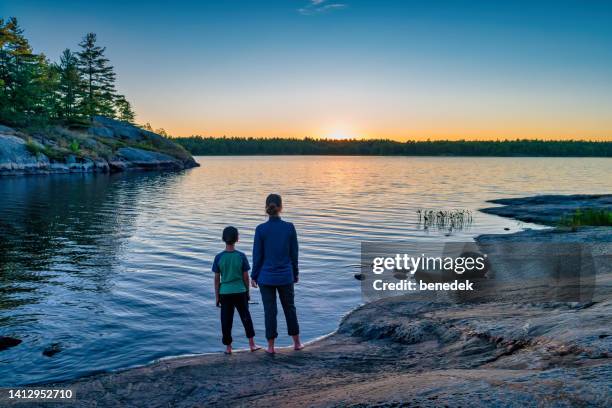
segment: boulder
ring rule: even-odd
[[[110,171],[110,167],[109,164],[106,160],[98,159],[93,161],[93,167],[94,171],[96,171],[104,173],[108,173]]]
[[[17,346],[18,345],[22,342],[22,340],[10,337],[0,336],[0,351],[6,350],[6,349]]]
[[[174,168],[178,169],[183,168],[182,162],[168,155],[162,153],[130,147],[127,147],[118,149],[117,154],[120,158],[129,163],[127,166],[148,169],[167,169]]]
[[[121,138],[136,142],[143,139],[145,131],[127,122],[120,121],[100,116],[95,116],[93,119],[93,126],[91,129],[95,132],[101,133],[98,136],[110,137]],[[111,134],[112,132],[112,136],[105,136]]]
[[[27,149],[25,141],[21,138],[4,133],[0,133],[0,172],[26,173],[46,168],[50,164],[48,159],[44,154],[34,155]]]
[[[58,353],[62,351],[61,345],[58,343],[54,343],[49,346],[45,348],[42,354],[47,357],[51,357]]]

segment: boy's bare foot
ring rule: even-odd
[[[232,349],[231,345],[227,345],[229,346],[226,346],[226,349],[224,353],[225,354],[229,355],[232,354]]]
[[[303,349],[305,346],[301,343],[297,343],[299,344],[294,344],[294,350],[298,351]]]

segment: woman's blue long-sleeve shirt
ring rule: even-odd
[[[273,216],[266,222],[261,224],[256,228],[253,247],[253,264],[251,278],[259,284],[268,285],[284,285],[293,283],[297,278],[299,272],[298,267],[298,247],[297,234],[293,224],[280,219],[280,217]]]

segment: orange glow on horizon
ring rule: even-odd
[[[178,137],[187,137],[195,135],[217,137],[235,137],[271,138],[275,137],[302,139],[306,137],[341,140],[352,139],[386,139],[399,141],[416,140],[489,140],[520,139],[612,141],[612,126],[604,130],[597,128],[570,129],[566,128],[547,128],[542,126],[524,127],[519,126],[496,129],[471,128],[465,129],[458,128],[402,129],[383,129],[379,130],[351,128],[347,127],[332,129],[326,127],[305,129],[279,128],[268,126],[228,126],[227,129],[206,127],[197,124],[179,123],[168,120],[165,125],[160,121],[150,121],[155,124],[154,128],[163,128],[171,135]]]

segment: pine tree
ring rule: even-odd
[[[61,114],[61,95],[59,91],[60,85],[60,72],[58,68],[55,64],[51,63],[42,54],[40,55],[41,61],[40,68],[35,88],[35,95],[38,102],[36,107],[37,121],[42,124],[60,118]]]
[[[60,57],[60,62],[57,68],[60,77],[59,82],[60,117],[67,120],[74,119],[77,115],[77,106],[82,100],[82,91],[83,83],[78,68],[78,57],[69,49],[65,49]]]
[[[35,54],[32,49],[16,19],[12,17],[7,20],[0,18],[0,122],[15,126],[43,126],[58,120],[71,121],[84,116],[90,118],[96,114],[115,118],[118,114],[120,119],[130,122],[134,122],[134,113],[129,103],[123,95],[117,95],[115,91],[115,72],[109,61],[104,54],[106,49],[96,45],[96,35],[92,33],[87,34],[80,43],[81,51],[76,54],[67,49],[62,53],[58,64],[49,62],[43,54]]]
[[[131,105],[123,95],[117,95],[115,99],[115,107],[118,114],[118,119],[126,122],[133,123],[135,118],[135,114],[132,109]]]
[[[21,125],[33,119],[40,121],[45,119],[44,114],[45,108],[41,99],[42,86],[50,85],[45,80],[46,71],[48,67],[44,56],[34,54],[15,17],[10,17],[7,22],[0,18],[0,119],[6,122]]]
[[[82,113],[90,117],[100,115],[111,117],[115,117],[114,105],[115,93],[115,76],[114,69],[110,62],[104,55],[106,48],[102,47],[96,45],[96,33],[88,33],[79,45],[81,47],[81,51],[77,53],[78,59],[78,68],[81,75],[84,79],[83,86],[84,97],[81,106]]]

